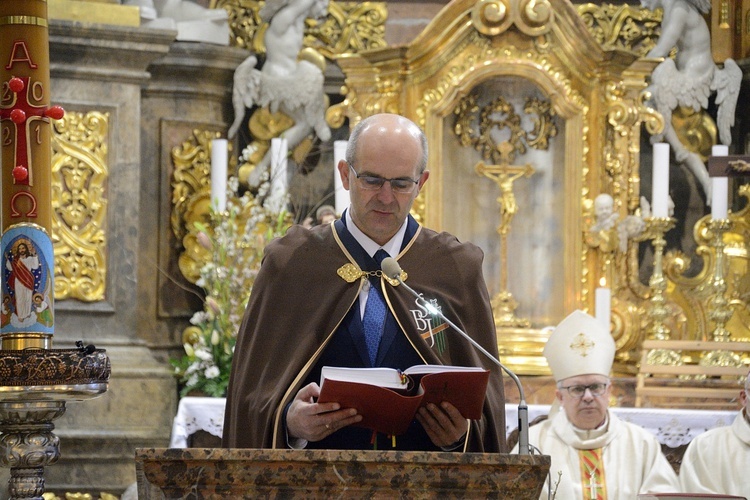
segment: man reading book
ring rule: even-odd
[[[500,370],[457,333],[443,325],[401,285],[388,282],[379,270],[383,256],[395,257],[407,275],[408,284],[496,357],[497,343],[489,296],[482,273],[483,252],[477,246],[421,226],[408,212],[428,178],[426,137],[416,124],[399,115],[381,114],[364,119],[352,131],[345,158],[337,166],[344,188],[349,190],[351,204],[338,221],[308,229],[297,226],[268,246],[238,336],[227,399],[223,441],[225,447],[286,448],[440,450],[505,452],[504,395]],[[469,421],[448,401],[421,407],[405,433],[391,437],[360,426],[362,415],[335,402],[318,403],[322,366],[406,368],[420,364],[484,367],[491,371],[481,418]]]

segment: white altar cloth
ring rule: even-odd
[[[202,430],[218,437],[222,437],[226,398],[200,397],[182,397],[179,402],[178,410],[173,422],[170,444],[169,448],[187,448],[189,436],[197,431]]]
[[[730,425],[737,411],[727,411],[618,407],[609,408],[623,420],[637,424],[654,434],[662,444],[672,448],[687,444],[696,436],[712,428]],[[218,398],[185,397],[180,400],[177,413],[174,419],[170,443],[170,448],[186,448],[189,436],[199,430],[203,430],[217,437],[221,437],[223,430],[225,398]],[[506,435],[518,426],[518,408],[516,404],[506,404]],[[548,414],[550,405],[528,405],[529,422],[538,416]]]

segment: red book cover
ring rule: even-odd
[[[477,419],[481,417],[490,371],[479,368],[432,365],[417,365],[402,372],[388,368],[348,368],[324,367],[321,378],[321,392],[318,402],[338,402],[342,408],[355,408],[364,419],[357,425],[389,435],[399,435],[405,433],[419,408],[430,402],[437,404],[446,401],[452,403],[466,419]]]

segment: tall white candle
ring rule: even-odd
[[[656,218],[664,218],[668,217],[669,183],[669,145],[666,143],[657,143],[653,145],[652,196],[652,215]]]
[[[598,287],[595,291],[595,317],[609,332],[610,328],[611,302],[611,289],[604,287]]]
[[[226,209],[227,187],[227,173],[228,165],[227,156],[228,154],[227,139],[214,139],[211,143],[211,169],[210,173],[211,185],[211,206],[218,212],[222,212]]]
[[[285,208],[286,201],[286,197],[288,190],[288,179],[287,164],[288,150],[286,138],[272,138],[271,143],[271,160],[270,183],[267,205],[273,212],[279,212]]]
[[[344,189],[341,177],[338,171],[338,165],[341,160],[345,160],[346,149],[349,141],[342,140],[334,141],[334,188],[335,210],[339,217],[350,204],[349,190]]]
[[[711,215],[713,220],[726,219],[728,216],[728,177],[711,177]],[[728,156],[728,146],[724,145],[714,145],[712,148],[712,156]]]

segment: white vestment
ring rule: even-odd
[[[699,493],[730,494],[750,498],[750,425],[744,415],[744,410],[736,416],[732,425],[711,429],[695,437],[690,443],[684,455],[680,470],[680,484],[684,492]]]
[[[625,422],[609,411],[606,431],[591,431],[596,437],[582,440],[562,409],[551,418],[529,428],[529,442],[551,458],[550,472],[553,492],[559,480],[555,500],[585,500],[591,498],[588,478],[582,479],[578,449],[602,449],[607,500],[634,500],[639,493],[678,492],[678,477],[662,452],[660,444],[654,435],[637,425]],[[539,500],[548,499],[548,486],[546,482]]]

